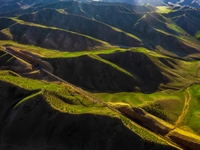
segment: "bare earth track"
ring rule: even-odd
[[[190,92],[187,90],[186,89],[187,95],[183,96],[185,97],[185,101],[183,109],[181,115],[180,115],[175,123],[175,127],[178,127],[179,125],[182,121],[186,115],[188,111],[189,107],[189,105],[191,98]]]

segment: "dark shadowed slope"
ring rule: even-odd
[[[49,26],[55,27],[72,31],[76,32],[96,38],[107,42],[111,44],[129,46],[134,47],[132,46],[137,46],[142,45],[142,43],[139,38],[133,36],[123,32],[118,29],[116,29],[102,22],[94,20],[84,17],[78,15],[64,14],[60,13],[57,11],[53,9],[43,9],[45,10],[41,10],[36,13],[32,14],[28,14],[22,15],[18,18],[21,20],[25,20],[23,21],[31,22],[44,25]],[[59,17],[59,22],[58,20]]]
[[[76,57],[74,58],[69,58],[47,59],[53,66],[55,71],[54,72],[56,75],[74,84],[85,88],[89,90],[102,92],[111,91],[109,92],[132,91],[139,90],[143,92],[151,92],[156,91],[161,83],[166,83],[168,80],[160,71],[158,67],[145,55],[143,53],[131,52],[118,52],[120,53],[115,53],[107,55],[100,55],[100,57],[93,55]]]
[[[100,46],[98,47],[105,46],[110,46],[107,43],[90,37],[66,30],[60,29],[56,29],[52,27],[47,27],[37,24],[32,26],[31,24],[23,23],[16,23],[0,31],[0,35],[1,39],[18,41],[19,43],[28,44],[38,45],[39,46],[52,49],[56,49],[68,51],[79,51],[91,49],[95,48],[95,46]]]
[[[148,149],[152,148],[157,149],[176,149],[163,139],[140,127],[122,116],[121,117],[113,112],[104,107],[92,105],[88,102],[82,100],[81,95],[77,93],[65,86],[53,83],[48,84],[43,82],[26,79],[12,75],[12,72],[1,72],[6,77],[11,79],[10,82],[5,82],[6,78],[1,78],[0,82],[2,86],[0,87],[1,99],[0,101],[1,105],[1,110],[0,121],[1,119],[0,128],[0,147],[2,150],[11,149],[28,149],[32,148],[53,149],[81,149],[86,150],[103,149],[107,150],[116,149]],[[23,82],[25,81],[31,83],[33,83],[32,86],[26,86]],[[44,87],[44,90],[39,89],[34,91],[35,88],[39,87],[38,84]],[[17,81],[12,79],[20,79],[18,84],[20,87],[15,85]],[[56,96],[53,88],[53,87],[58,87]],[[137,129],[137,134],[131,131]],[[97,115],[102,112],[105,115]],[[127,125],[131,128],[129,129],[124,125]],[[97,114],[87,113],[92,112]],[[11,91],[13,94],[9,95]],[[91,109],[95,107],[95,110]],[[81,99],[82,103],[79,102]]]
[[[149,49],[153,50],[157,49],[163,53],[162,49],[164,49],[166,54],[180,57],[198,53],[200,49],[199,46],[198,35],[199,27],[198,29],[199,19],[199,11],[190,7],[181,7],[178,9],[162,6],[164,7],[159,9],[168,9],[168,11],[164,14],[157,12],[158,8],[155,6],[149,4],[141,5],[130,5],[123,3],[83,3],[76,1],[60,1],[58,2],[52,2],[40,4],[38,3],[26,9],[21,9],[18,14],[17,18],[10,17],[11,20],[17,20],[18,23],[23,24],[23,31],[19,31],[19,25],[15,25],[11,26],[12,21],[6,25],[2,25],[0,33],[1,39],[11,39],[23,43],[27,43],[49,48],[70,51],[79,51],[83,50],[96,49],[96,47],[106,47],[106,44],[128,47],[132,47],[143,46]],[[2,18],[0,21],[4,24],[8,23],[8,18]],[[16,12],[12,12],[3,15],[8,16],[16,15]],[[30,30],[35,30],[36,34],[35,34]],[[40,32],[44,29],[44,33]],[[15,33],[19,34],[17,37]]]

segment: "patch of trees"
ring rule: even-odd
[[[164,120],[167,121],[168,119],[166,112],[165,112],[163,107],[159,104],[150,103],[150,104],[143,107],[144,110],[151,114]]]

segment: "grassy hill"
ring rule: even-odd
[[[2,95],[1,93],[1,105],[7,107],[1,107],[1,130],[4,130],[1,133],[1,149],[12,148],[22,148],[26,149],[30,148],[71,148],[94,149],[92,148],[103,149],[108,147],[116,149],[116,144],[118,149],[125,148],[129,149],[135,147],[142,149],[156,148],[157,149],[177,149],[165,140],[141,127],[120,115],[112,111],[105,107],[97,105],[91,102],[86,96],[79,93],[75,89],[71,88],[64,84],[47,82],[23,78],[14,73],[7,71],[0,71],[1,92],[2,94],[2,90],[7,91]],[[128,136],[128,140],[123,138]],[[14,94],[9,95],[10,91]],[[13,120],[10,118],[14,116]]]
[[[150,4],[136,5],[130,5],[126,3],[112,3],[65,1],[48,1],[48,3],[35,3],[23,1],[15,10],[11,8],[15,6],[12,1],[8,6],[1,5],[0,18],[0,115],[0,149],[27,149],[31,148],[58,149],[138,149],[197,149],[200,144],[199,112],[200,64],[199,54],[200,48],[199,9],[190,7],[155,6]],[[7,45],[39,60],[41,66],[67,82],[60,82],[41,70],[33,70],[31,64],[4,52]],[[95,98],[104,101],[100,104],[96,102]],[[4,11],[9,7],[10,11]]]

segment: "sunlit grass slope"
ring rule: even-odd
[[[108,56],[117,53],[122,54],[125,52],[137,52],[143,54],[145,54],[152,62],[158,66],[160,70],[169,80],[167,84],[161,84],[160,87],[167,88],[179,89],[183,87],[186,87],[194,83],[199,82],[200,73],[198,68],[200,67],[200,61],[196,60],[182,60],[170,57],[171,56],[166,56],[156,51],[152,51],[142,47],[132,48],[125,48],[113,47],[109,49],[93,50],[89,51],[77,52],[64,52],[56,50],[51,50],[32,45],[27,45],[21,44],[11,41],[0,41],[0,45],[2,50],[4,49],[5,51],[5,44],[10,45],[17,49],[22,50],[24,50],[35,54],[40,56],[42,58],[73,58],[87,55],[101,62],[111,66],[116,69],[130,76],[135,76],[126,69],[108,60],[106,60],[99,56],[103,54]]]
[[[171,144],[160,137],[147,130],[119,114],[103,106],[96,104],[93,103],[87,96],[82,93],[77,92],[77,90],[63,83],[51,82],[41,81],[30,79],[24,78],[20,76],[15,73],[8,71],[0,71],[0,81],[6,82],[18,87],[29,91],[33,91],[26,97],[18,101],[18,103],[14,106],[15,108],[19,107],[31,99],[33,100],[34,96],[36,99],[38,95],[42,95],[45,99],[48,104],[54,109],[59,111],[63,113],[77,114],[90,114],[103,115],[120,119],[124,124],[124,125],[142,138],[142,139],[164,145],[169,145]]]
[[[162,13],[160,14],[165,13],[169,13],[171,11],[171,7],[167,6],[156,6],[157,9],[156,10],[157,13]]]
[[[199,83],[186,89],[184,89],[176,91],[172,91],[168,90],[159,92],[159,91],[151,94],[135,93],[132,92],[128,93],[123,92],[121,93],[102,93],[94,94],[99,97],[100,97],[106,101],[111,103],[115,105],[123,104],[124,105],[128,105],[133,108],[136,107],[144,107],[149,106],[153,104],[158,104],[162,109],[167,116],[167,122],[169,122],[175,125],[178,119],[182,114],[183,116],[178,124],[177,124],[180,128],[195,134],[200,135],[200,124],[198,120],[199,120],[200,115],[199,108],[200,110],[199,99],[200,92],[199,91],[200,87]]]
[[[40,56],[40,57],[47,58],[71,57],[75,57],[83,55],[95,54],[99,54],[108,53],[106,54],[112,53],[119,50],[125,50],[124,48],[120,48],[116,46],[112,46],[109,48],[104,49],[87,51],[77,52],[64,52],[54,49],[50,49],[44,48],[37,46],[32,45],[20,44],[20,43],[8,40],[0,40],[0,47],[1,45],[2,49],[6,49],[5,48],[4,46],[9,45],[14,47],[18,49],[25,50],[36,54]]]

